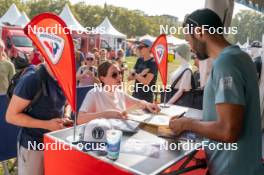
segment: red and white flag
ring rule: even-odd
[[[166,35],[165,34],[161,34],[155,41],[152,46],[151,51],[154,57],[159,70],[164,87],[166,88],[167,82],[167,75],[168,61],[167,63],[168,57],[168,51]]]
[[[57,80],[74,112],[76,112],[76,78],[74,48],[72,38],[70,32],[65,23],[61,18],[54,14],[50,13],[43,13],[33,18],[30,22],[24,29],[26,35],[30,38],[41,53]]]

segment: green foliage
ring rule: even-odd
[[[237,27],[238,33],[238,34],[229,36],[229,40],[233,43],[237,43],[238,41],[242,44],[246,42],[247,41],[247,37],[249,37],[250,41],[251,42],[255,40],[259,40],[260,41],[262,40],[262,36],[264,33],[264,15],[250,10],[243,10],[241,11],[234,16],[236,17],[233,18],[231,26],[233,27]]]

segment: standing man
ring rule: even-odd
[[[206,138],[207,143],[217,145],[225,143],[237,143],[237,150],[224,150],[223,146],[212,150],[205,146],[206,155],[209,172],[212,175],[260,175],[264,174],[261,163],[261,138],[259,93],[255,67],[250,57],[238,47],[230,44],[224,37],[221,28],[223,29],[223,25],[221,19],[216,13],[209,9],[202,9],[195,11],[186,17],[184,24],[189,30],[189,34],[185,34],[185,39],[189,42],[192,49],[201,61],[209,57],[214,59],[212,70],[204,91],[203,110],[203,121],[199,121],[185,117],[179,118],[175,117],[171,119],[169,127],[177,134],[181,134],[184,131],[192,131]],[[221,29],[216,33],[208,32],[208,28],[215,29]],[[191,34],[190,30],[194,31]]]
[[[133,97],[152,103],[153,101],[153,97],[152,86],[155,86],[157,79],[157,66],[154,59],[151,55],[151,51],[152,41],[151,41],[147,39],[143,39],[139,44],[138,49],[140,53],[140,56],[137,61],[134,67],[134,71],[131,72],[128,77],[128,80],[135,80],[135,86],[133,94]]]
[[[67,106],[67,115],[64,110],[66,99],[58,83],[48,65],[45,62],[39,69],[34,72],[26,74],[22,76],[15,88],[6,113],[6,118],[7,122],[18,126],[22,127],[18,139],[18,175],[44,175],[44,169],[43,150],[38,150],[30,146],[35,144],[38,149],[38,145],[43,143],[43,135],[48,132],[63,129],[64,127],[70,120],[64,116],[70,116],[70,112]]]

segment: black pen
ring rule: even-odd
[[[184,112],[177,117],[178,119],[183,117],[186,112]]]

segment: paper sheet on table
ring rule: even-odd
[[[169,125],[169,122],[172,116],[179,115],[188,110],[188,108],[175,106],[171,106],[170,108],[161,108],[161,112],[159,114],[155,114],[147,113],[142,110],[137,110],[133,111],[128,114],[128,119],[135,121],[142,122],[140,123],[145,123],[159,126],[162,125]]]
[[[159,158],[159,154],[160,146],[161,143],[156,142],[152,142],[144,141],[136,139],[130,139],[125,142],[125,143],[121,145],[121,149],[120,152],[124,153],[135,154],[143,156],[151,157],[155,158]]]
[[[144,122],[151,117],[151,114],[147,113],[146,113],[142,110],[137,110],[133,111],[127,114],[128,118],[128,119],[140,122]]]
[[[168,108],[161,107],[161,111],[160,112],[161,114],[165,114],[171,117],[173,116],[180,115],[184,112],[186,112],[190,109],[188,107],[184,107],[172,105],[171,106],[170,104]],[[159,105],[162,106],[164,106],[164,104]],[[169,104],[165,104],[167,105]]]
[[[157,126],[163,125],[167,125],[165,126],[169,125],[169,122],[171,117],[166,115],[156,115],[154,116],[147,121],[146,123],[154,125],[159,125]]]

